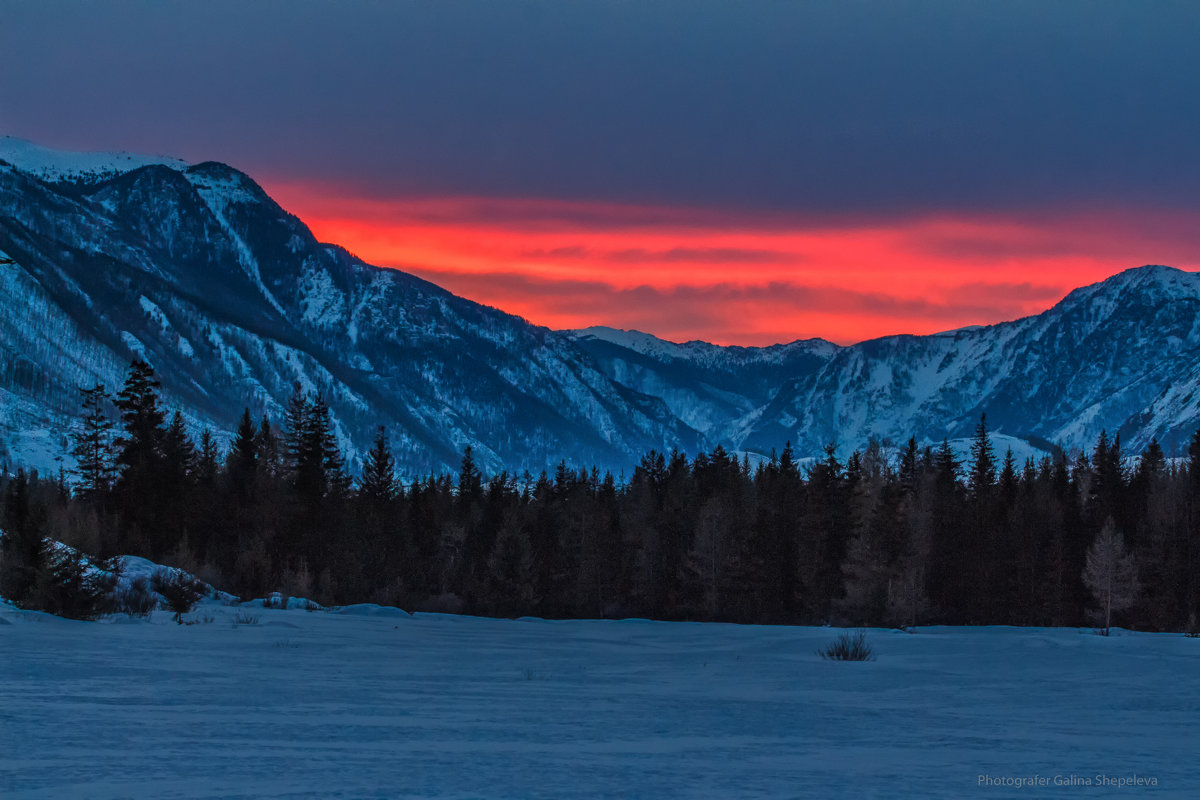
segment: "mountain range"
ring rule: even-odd
[[[340,442],[353,461],[384,424],[405,478],[454,468],[468,445],[486,471],[540,469],[559,463],[628,471],[648,449],[695,451],[716,446],[763,455],[790,441],[800,457],[817,457],[830,442],[848,451],[874,438],[894,444],[914,435],[924,443],[967,438],[984,412],[1001,445],[1022,455],[1091,445],[1102,428],[1136,451],[1156,436],[1170,452],[1186,442],[1200,422],[1200,276],[1163,266],[1139,267],[1073,292],[1042,315],[928,336],[894,335],[843,347],[817,339],[757,348],[667,342],[647,334],[601,327],[557,332],[459,297],[403,271],[370,266],[337,245],[322,243],[248,176],[224,164],[116,154],[60,153],[13,138],[0,138],[0,460],[49,469],[70,449],[63,435],[78,412],[80,386],[120,387],[131,359],[142,356],[154,365],[167,407],[180,410],[193,428],[208,427],[226,441],[244,407],[278,421],[293,387],[322,395],[330,405]]]

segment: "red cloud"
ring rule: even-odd
[[[278,183],[267,187],[286,207],[303,219],[320,239],[343,245],[367,262],[411,271],[458,294],[558,329],[600,324],[644,330],[673,340],[702,339],[719,343],[762,344],[818,336],[844,343],[892,333],[926,333],[972,324],[986,324],[1039,312],[1076,287],[1143,263],[1167,263],[1183,267],[1196,261],[1190,220],[1099,212],[1034,218],[998,217],[839,221],[748,217],[705,209],[658,208],[518,199],[472,198],[373,199],[317,187]]]

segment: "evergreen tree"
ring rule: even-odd
[[[31,502],[28,475],[20,468],[5,490],[3,511],[0,520],[0,596],[20,605],[31,599],[39,582],[47,568],[50,554],[43,536],[44,513]]]
[[[337,498],[344,498],[351,487],[351,478],[344,458],[339,447],[331,414],[329,407],[323,397],[318,395],[312,405],[309,426],[314,443],[318,446],[325,475],[327,491]]]
[[[112,605],[112,593],[119,578],[114,561],[99,561],[89,564],[80,552],[64,547],[49,552],[46,567],[40,574],[34,592],[33,607],[63,617],[82,620],[91,620],[110,610]]]
[[[115,486],[117,507],[126,529],[125,547],[127,552],[141,552],[152,557],[160,556],[175,545],[174,525],[178,520],[169,518],[164,507],[172,502],[168,497],[170,483],[164,479],[164,441],[166,430],[157,392],[159,384],[150,365],[141,359],[132,362],[127,379],[115,402],[120,415],[121,431],[116,441],[119,473]]]
[[[469,505],[480,500],[483,492],[482,477],[475,464],[472,447],[468,446],[465,450],[461,463],[458,480],[458,495],[460,503],[464,505]],[[563,492],[569,480],[566,476],[567,472],[565,462],[560,462],[556,476],[556,490]]]
[[[253,496],[258,477],[260,457],[260,444],[257,431],[250,414],[249,408],[245,408],[239,423],[231,447],[227,461],[227,469],[231,485],[235,493],[245,497]]]
[[[917,490],[919,478],[919,458],[917,441],[915,437],[910,437],[901,458],[899,469],[899,480],[902,488],[906,493],[911,494]]]
[[[294,386],[285,410],[280,454],[282,462],[283,471],[294,487],[300,479],[301,464],[313,461],[312,454],[305,452],[307,431],[311,414],[311,404],[298,383]]]
[[[194,480],[197,466],[197,455],[195,446],[188,434],[182,415],[179,411],[175,411],[162,436],[162,467],[164,472],[161,476],[166,483],[166,490],[172,493],[185,490]]]
[[[394,473],[394,461],[388,442],[385,427],[380,425],[372,448],[366,455],[360,481],[359,495],[374,506],[383,506],[394,500],[397,492],[397,483]]]
[[[116,473],[112,448],[112,436],[113,422],[109,413],[110,399],[103,384],[97,384],[90,389],[81,389],[83,411],[78,425],[71,435],[74,443],[72,454],[77,460],[76,473],[80,480],[77,490],[81,499],[94,503],[104,497],[110,489]]]
[[[971,467],[969,473],[968,491],[972,498],[980,498],[989,493],[996,483],[996,462],[993,447],[991,443],[986,424],[986,414],[981,414],[971,446]]]
[[[1010,506],[1015,502],[1020,481],[1016,468],[1015,458],[1011,448],[1007,448],[998,480],[1002,499],[1006,506]]]
[[[219,469],[220,454],[218,446],[210,430],[206,427],[201,434],[200,445],[196,465],[196,478],[199,485],[206,487],[211,487],[215,484]]]
[[[1122,453],[1119,433],[1110,444],[1106,432],[1102,430],[1091,459],[1091,472],[1087,495],[1087,505],[1088,515],[1094,530],[1099,529],[1104,521],[1112,517],[1122,530],[1130,527],[1125,505],[1125,493],[1127,476]]]
[[[261,420],[254,440],[257,456],[258,474],[274,479],[282,473],[282,457],[279,439],[268,417],[264,415]]]
[[[117,397],[115,404],[120,413],[122,432],[116,443],[120,449],[117,460],[121,470],[121,480],[128,482],[134,480],[143,480],[155,472],[161,460],[163,439],[165,434],[164,414],[159,406],[157,390],[160,386],[150,365],[142,360],[135,360],[132,364],[125,384]]]

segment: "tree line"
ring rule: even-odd
[[[329,604],[370,601],[409,608],[501,616],[610,617],[903,626],[920,624],[1121,625],[1153,630],[1195,630],[1200,612],[1200,431],[1191,441],[1187,459],[1168,461],[1155,441],[1133,460],[1103,432],[1091,452],[1016,462],[1011,452],[998,457],[981,417],[967,461],[961,463],[949,445],[919,448],[915,437],[894,457],[875,441],[841,461],[833,444],[817,462],[802,467],[789,446],[756,467],[718,447],[690,458],[682,453],[646,453],[627,480],[561,463],[553,473],[482,475],[467,448],[458,475],[432,475],[405,485],[397,480],[386,431],[381,428],[357,478],[352,480],[324,400],[295,391],[279,423],[244,412],[227,453],[206,430],[194,441],[180,414],[166,415],[151,366],[137,360],[114,398],[101,385],[82,390],[82,412],[70,436],[78,466],[72,474],[5,476],[0,594],[19,601],[36,596],[38,543],[61,540],[98,559],[129,553],[176,566],[245,598],[276,591]]]

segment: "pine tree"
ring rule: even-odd
[[[998,480],[1001,494],[1006,506],[1010,506],[1015,502],[1020,480],[1017,474],[1015,458],[1011,448],[1007,448]]]
[[[285,469],[298,496],[309,504],[316,505],[325,496],[328,487],[324,453],[324,442],[327,431],[325,427],[328,421],[327,416],[318,413],[315,403],[302,398],[297,404],[297,395],[293,395],[288,407],[284,437]]]
[[[360,481],[359,494],[372,505],[383,506],[395,499],[397,492],[397,483],[394,472],[394,460],[389,446],[385,427],[380,425],[372,448],[366,455]]]
[[[465,450],[461,462],[458,481],[458,495],[460,502],[465,505],[476,502],[481,498],[483,489],[481,475],[475,464],[472,447],[468,446]],[[561,462],[556,475],[556,491],[564,492],[566,486],[569,482],[565,462]]]
[[[326,494],[339,498],[346,496],[351,486],[350,475],[338,444],[331,413],[328,405],[322,396],[318,395],[312,403],[308,423],[308,434],[310,438],[310,451],[319,454],[324,480]]]
[[[304,452],[306,432],[311,414],[310,402],[297,383],[294,387],[285,410],[281,448],[281,455],[283,471],[289,481],[295,486],[298,481],[302,462],[312,460],[310,455]]]
[[[152,367],[146,361],[136,360],[131,364],[129,375],[115,402],[120,413],[122,432],[116,443],[120,449],[117,460],[121,470],[121,479],[128,480],[131,472],[138,478],[153,474],[161,459],[162,442],[165,432],[163,411],[159,408],[157,390],[161,386],[155,378]]]
[[[1124,527],[1129,527],[1124,500],[1127,476],[1122,453],[1119,432],[1110,444],[1106,432],[1102,430],[1091,460],[1091,480],[1087,491],[1089,517],[1096,530],[1107,518],[1112,517]]]
[[[220,452],[217,444],[209,428],[204,428],[201,434],[200,445],[196,463],[196,479],[198,484],[205,487],[211,487],[215,484],[219,469]]]
[[[260,448],[257,431],[250,414],[249,408],[245,408],[239,423],[231,447],[227,461],[227,470],[233,491],[243,497],[250,497],[254,495],[259,472]]]
[[[97,384],[90,389],[81,389],[83,412],[78,425],[72,434],[74,445],[72,452],[77,462],[76,472],[80,480],[77,489],[80,498],[94,503],[101,499],[110,489],[116,473],[112,448],[112,436],[113,422],[109,413],[110,399],[103,384]]]
[[[981,414],[971,447],[972,460],[969,474],[968,491],[973,498],[979,498],[989,493],[996,483],[996,462],[993,447],[990,440],[986,424],[986,414]]]
[[[162,463],[164,471],[163,478],[167,485],[167,491],[173,493],[183,490],[194,481],[197,463],[197,455],[195,447],[188,433],[181,413],[176,410],[162,436]]]
[[[118,579],[118,572],[115,560],[87,562],[83,555],[73,548],[63,547],[49,552],[46,568],[40,573],[32,600],[33,606],[40,610],[63,617],[82,620],[92,620],[109,610],[112,604],[112,593]]]
[[[121,421],[121,433],[116,442],[119,473],[115,486],[117,505],[129,537],[124,544],[127,553],[145,549],[148,556],[158,556],[175,544],[170,528],[176,520],[168,519],[166,507],[174,500],[168,496],[169,483],[163,480],[163,447],[166,431],[157,393],[159,385],[149,364],[142,360],[135,360],[131,365],[129,375],[115,402]]]
[[[258,475],[276,479],[282,472],[282,458],[280,441],[268,417],[264,414],[261,420],[254,440],[257,456]]]
[[[901,486],[906,493],[912,495],[917,489],[919,476],[918,463],[918,447],[916,438],[912,437],[908,440],[905,450],[902,454],[899,469],[899,479]]]
[[[957,459],[947,440],[943,438],[943,441],[933,456],[933,464],[937,485],[941,490],[945,490],[957,483],[961,464]]]

